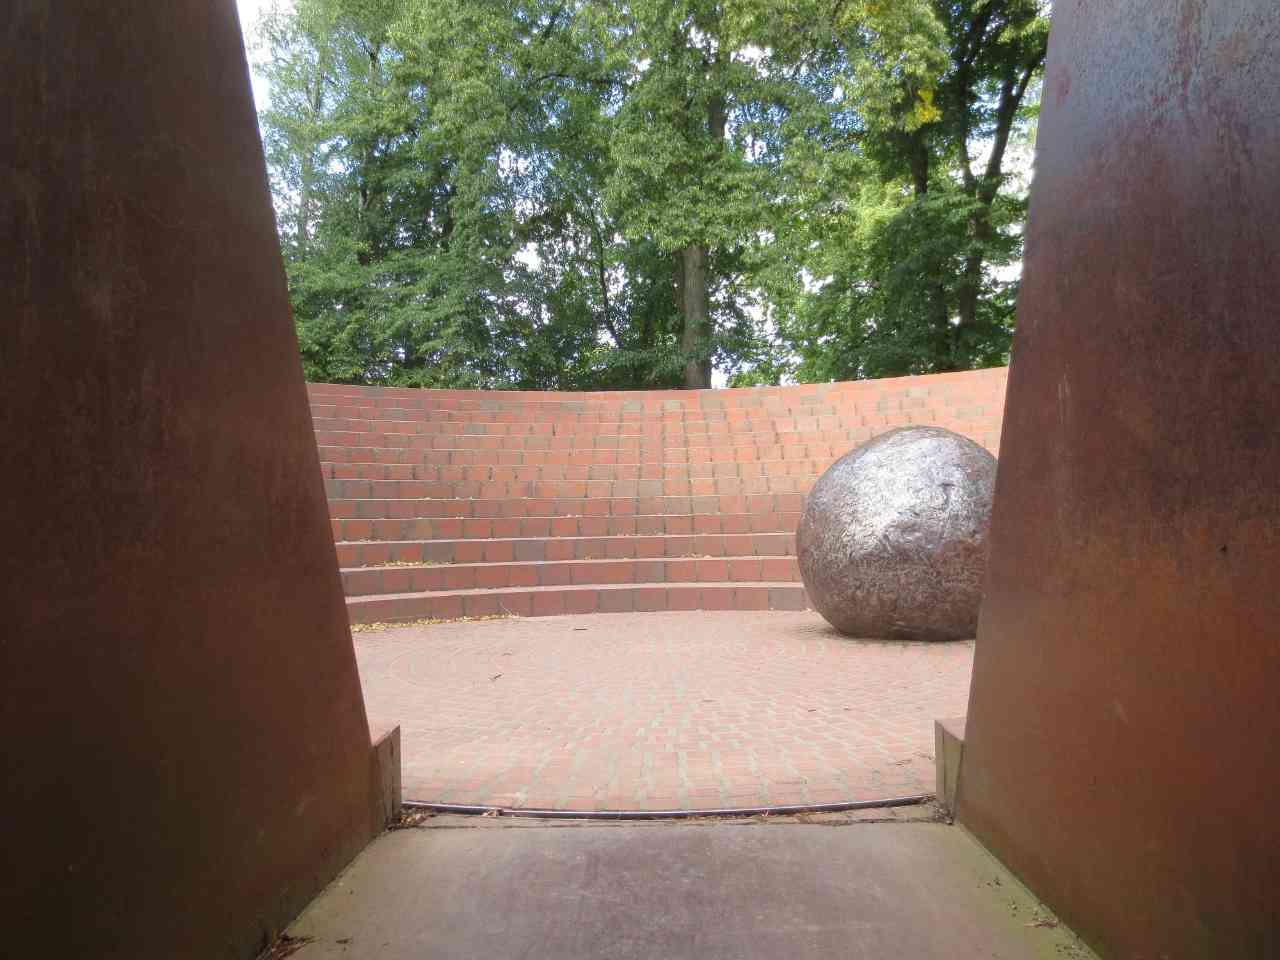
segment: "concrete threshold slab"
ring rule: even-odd
[[[533,960],[639,960],[643,958],[718,960],[853,958],[1087,960],[1094,956],[961,829],[933,822],[685,822],[662,824],[546,824],[513,829],[470,829],[449,817],[445,829],[399,829],[378,839],[290,928],[300,960],[363,957],[391,959],[517,957]]]

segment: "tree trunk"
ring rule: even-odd
[[[309,240],[312,222],[312,186],[316,178],[315,145],[309,142],[301,157],[300,182],[296,229],[296,244],[299,257],[304,259],[309,251]],[[322,116],[325,75],[327,67],[327,59],[323,51],[317,64],[313,87],[310,91],[309,103],[311,110],[310,121],[313,129],[319,125]]]
[[[982,285],[984,260],[980,253],[971,253],[966,258],[960,282],[957,289],[958,327],[972,327],[976,322],[979,294]],[[984,223],[977,216],[971,220],[970,230],[982,241],[989,240],[991,231],[982,229]]]
[[[685,388],[690,389],[708,389],[711,385],[711,357],[693,358],[688,355],[696,353],[706,353],[711,335],[710,297],[708,269],[709,252],[706,244],[695,244],[684,247],[679,253],[676,268],[678,305],[684,320],[681,348],[686,357],[685,366]],[[709,98],[707,106],[707,132],[711,141],[718,146],[723,146],[727,122],[727,104],[724,96],[716,95]]]
[[[967,142],[961,140],[965,191],[980,204],[969,218],[970,233],[978,247],[966,257],[957,292],[958,323],[952,331],[952,364],[955,369],[968,369],[973,359],[964,352],[963,338],[976,324],[985,264],[985,248],[997,237],[991,222],[991,209],[1002,181],[1002,164],[1015,118],[1028,86],[1043,60],[1045,51],[1041,50],[1018,72],[1011,70],[1002,82],[1001,96],[997,110],[997,124],[986,168],[980,178],[974,177],[969,168]],[[966,120],[964,127],[967,136],[969,125]]]
[[[950,320],[950,308],[944,284],[936,277],[928,284],[927,303],[936,338],[948,346],[946,358],[935,357],[935,365],[927,372],[943,372],[957,369],[955,362],[955,348]],[[915,197],[919,199],[927,195],[929,190],[930,156],[927,145],[922,135],[917,132],[909,142],[909,160]]]
[[[680,348],[685,355],[685,389],[708,389],[711,385],[711,358],[692,357],[691,354],[704,352],[710,335],[710,318],[706,246],[690,245],[679,252],[677,290],[680,299],[679,307],[685,321]]]

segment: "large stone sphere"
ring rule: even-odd
[[[797,531],[797,555],[802,578],[814,607],[840,632],[854,637],[935,641],[968,638],[975,636],[985,568],[987,542],[997,458],[967,438],[940,427],[908,427],[887,432],[858,447],[833,464],[818,480],[809,495]]]

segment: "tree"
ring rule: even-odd
[[[628,80],[610,144],[615,167],[605,191],[627,237],[648,239],[673,257],[674,294],[681,324],[680,352],[683,356],[685,387],[709,388],[716,330],[742,323],[737,301],[723,296],[743,246],[763,223],[762,191],[769,185],[748,155],[749,143],[733,133],[733,116],[763,92],[752,65],[744,59],[721,2],[714,0],[629,0],[612,7],[616,52]]]
[[[1030,133],[1047,43],[1047,4],[1036,0],[976,0],[845,6],[830,20],[817,19],[785,50],[777,69],[804,73],[826,113],[810,110],[792,119],[794,189],[779,223],[788,226],[771,273],[772,296],[779,305],[783,337],[800,357],[795,373],[801,379],[831,379],[957,370],[1006,362],[1011,336],[1024,207],[1022,186],[1007,175],[1009,144]]]
[[[580,389],[709,385],[713,366],[743,383],[923,372],[1002,362],[1009,336],[1022,203],[1004,167],[1009,145],[1029,130],[1048,24],[1037,0],[895,1],[691,0],[298,0],[290,14],[270,16],[263,29],[273,100],[261,118],[305,369],[311,379],[418,385]]]

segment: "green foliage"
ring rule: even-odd
[[[969,368],[1005,361],[1011,331],[1023,210],[1021,186],[1005,174],[1007,146],[1030,136],[1048,25],[1041,0],[848,0],[834,4],[801,0],[297,0],[289,14],[272,13],[261,26],[272,105],[260,116],[305,372],[313,380],[410,385],[581,389],[679,386],[704,382],[713,365],[739,385]]]
[[[1047,37],[1046,5],[1032,0],[974,0],[970,2],[869,4],[806,30],[801,46],[809,52],[810,82],[822,109],[796,114],[805,134],[793,137],[788,182],[802,184],[779,212],[775,251],[760,273],[774,305],[781,339],[795,352],[794,377],[803,380],[849,379],[964,369],[1007,363],[1014,313],[1026,187],[1006,174],[1008,146],[1030,139]]]

